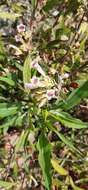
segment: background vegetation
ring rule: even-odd
[[[66,190],[88,190],[88,5],[87,0],[30,0],[32,1],[24,0],[2,0],[0,3],[0,190],[14,189],[15,190]]]

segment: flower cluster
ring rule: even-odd
[[[49,101],[53,99],[57,99],[60,93],[62,87],[63,81],[63,79],[65,79],[69,77],[69,75],[67,74],[60,76],[58,76],[58,83],[48,75],[47,75],[43,69],[40,64],[41,59],[38,55],[31,63],[31,69],[34,69],[41,75],[37,77],[38,76],[33,76],[30,80],[30,82],[24,84],[26,90],[34,90],[33,93],[31,91],[32,96],[37,99],[38,102],[40,107],[44,105]]]

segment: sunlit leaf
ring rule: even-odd
[[[24,84],[30,82],[31,76],[31,69],[30,64],[32,60],[31,59],[30,55],[28,55],[25,60],[23,70],[23,80]]]
[[[65,176],[68,175],[68,171],[63,168],[63,167],[59,165],[58,160],[54,159],[51,159],[51,162],[53,167],[55,171],[61,175]]]
[[[1,188],[5,188],[7,190],[8,188],[8,190],[14,186],[16,184],[12,182],[1,181],[0,179],[0,186]]]
[[[15,83],[12,79],[5,77],[0,77],[0,81],[4,82],[11,86],[14,86],[15,84]]]
[[[63,182],[61,180],[57,179],[52,179],[52,185],[57,187],[58,188],[62,186],[63,184]]]
[[[73,91],[68,97],[66,101],[60,105],[60,107],[66,110],[69,110],[75,106],[80,103],[81,100],[88,97],[88,80],[84,82],[80,87],[75,90],[73,90]]]
[[[64,145],[65,144],[72,150],[79,153],[80,155],[80,151],[74,146],[74,144],[71,139],[68,138],[68,136],[66,136],[60,133],[61,132],[56,132],[56,133],[58,136],[62,141],[63,143],[64,141]]]
[[[88,23],[87,22],[83,22],[80,27],[80,28],[79,32],[83,34],[85,32],[87,32],[88,34]]]
[[[43,174],[44,179],[45,181],[45,185],[47,189],[47,190],[51,190],[51,182],[52,184],[51,179],[51,163],[50,159],[51,149],[50,145],[45,135],[43,134],[41,134],[38,140],[37,147],[39,151],[39,158],[38,156],[39,163],[41,167]]]
[[[13,11],[19,13],[23,13],[25,8],[25,5],[20,2],[15,3],[11,4],[11,7]]]
[[[75,185],[71,177],[70,178],[70,183],[73,189],[74,190],[84,190],[84,189],[79,187]]]
[[[17,113],[18,109],[18,108],[19,107],[13,106],[9,108],[1,108],[0,111],[0,117],[1,119],[8,116],[15,115]]]
[[[75,147],[73,141],[69,138],[67,138],[69,137],[62,134],[59,132],[58,133],[58,129],[57,131],[53,126],[49,125],[51,126],[48,125],[49,130],[50,130],[56,133],[57,135],[63,143],[67,145],[70,149],[71,150],[80,154],[81,154],[79,150]]]
[[[15,152],[17,152],[23,149],[25,144],[26,139],[28,134],[28,130],[26,131],[23,130],[20,136],[20,138],[19,136],[16,143]]]
[[[34,9],[36,7],[37,1],[38,0],[31,0],[32,6]]]
[[[0,12],[0,18],[3,19],[4,19],[14,20],[22,15],[19,14],[11,13],[7,12]]]
[[[12,117],[14,118],[9,118],[5,121],[4,122],[1,126],[0,124],[0,128],[3,128],[6,129],[4,128],[8,129],[8,127],[13,126],[15,122],[16,118],[17,117]]]
[[[50,113],[51,116],[55,118],[55,119],[59,121],[65,126],[71,128],[80,129],[84,128],[88,128],[88,123],[83,122],[79,119],[74,118],[68,113],[64,112],[60,110],[51,110]]]

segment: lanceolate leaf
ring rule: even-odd
[[[81,152],[74,146],[74,142],[69,138],[67,137],[69,136],[65,136],[62,134],[57,130],[56,129],[56,128],[52,126],[52,124],[49,125],[49,123],[47,126],[49,129],[50,130],[54,132],[55,132],[62,142],[68,146],[69,148],[75,152],[78,152],[81,156]],[[48,112],[47,115],[48,117]]]
[[[6,190],[12,188],[15,184],[16,183],[3,181],[0,180],[0,186],[1,188],[5,188]]]
[[[23,149],[23,148],[25,144],[26,139],[28,134],[28,130],[26,131],[23,130],[20,136],[17,140],[16,147],[15,148],[15,152],[17,152],[22,149]]]
[[[7,128],[14,125],[16,118],[16,116],[8,119],[6,117],[6,121],[1,125],[0,124],[0,128],[8,129]]]
[[[0,18],[3,19],[4,19],[14,20],[22,15],[19,14],[11,13],[7,12],[0,12]]]
[[[14,86],[15,84],[15,83],[12,79],[5,77],[0,77],[0,81],[4,82],[11,86]]]
[[[43,174],[45,182],[45,187],[46,185],[47,190],[51,190],[51,159],[50,161],[51,148],[49,143],[45,135],[43,134],[41,134],[39,138],[37,146],[39,151],[39,155],[38,160],[39,158],[39,163],[41,167]]]
[[[79,153],[80,155],[81,153],[74,145],[72,141],[73,140],[71,140],[66,136],[65,136],[56,130],[57,131],[54,131],[58,136],[61,140],[63,143],[64,141],[64,145],[65,144],[72,150]]]
[[[61,0],[47,0],[46,4],[43,9],[44,9],[44,11],[48,12],[49,11],[54,8],[54,7],[58,5],[59,2],[61,2]],[[62,1],[63,3],[63,0]]]
[[[60,175],[64,176],[68,175],[68,171],[63,168],[63,167],[59,165],[58,160],[54,159],[51,159],[52,167],[53,165],[54,170],[60,174]]]
[[[64,103],[63,102],[61,106],[60,104],[60,107],[66,110],[69,110],[75,106],[80,103],[81,99],[86,98],[88,97],[88,79],[87,81],[83,83],[80,87],[72,92]]]
[[[31,0],[32,6],[34,9],[36,7],[37,1],[38,0]]]
[[[60,180],[56,178],[54,179],[53,177],[52,182],[53,186],[58,187],[56,188],[60,188],[63,184],[64,183]]]
[[[66,127],[73,128],[77,129],[88,128],[88,123],[83,122],[79,119],[74,118],[69,114],[65,112],[58,110],[51,110],[50,113],[51,116],[55,118],[55,119],[59,121]]]
[[[70,183],[73,189],[74,190],[84,190],[84,189],[79,187],[75,185],[71,177],[70,178]]]
[[[31,74],[31,68],[30,67],[31,59],[29,54],[26,58],[25,63],[24,61],[23,74],[23,78],[24,84],[30,82]]]
[[[15,115],[17,113],[18,109],[18,107],[14,106],[13,107],[7,108],[1,108],[0,111],[0,119],[13,115]]]

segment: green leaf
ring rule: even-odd
[[[7,98],[6,98],[2,96],[0,96],[0,101],[7,101]],[[0,87],[1,87],[1,86],[0,85]]]
[[[54,159],[51,159],[52,167],[53,165],[54,170],[60,174],[60,175],[64,176],[68,175],[68,171],[63,168],[63,167],[59,165],[58,160]]]
[[[20,70],[21,71],[23,71],[23,66],[16,62],[15,64],[16,68]]]
[[[70,176],[70,183],[73,189],[74,190],[84,190],[84,189],[79,187],[75,185],[72,178]]]
[[[6,190],[12,188],[15,184],[16,183],[3,181],[0,180],[0,186],[1,188],[5,188]]]
[[[30,82],[31,76],[31,69],[30,64],[32,60],[31,59],[30,55],[28,55],[25,60],[23,70],[23,80],[24,84]]]
[[[62,1],[63,3],[63,0],[49,0],[45,3],[47,4],[43,7],[44,11],[48,12],[49,11],[54,8],[54,7],[58,5],[58,3]]]
[[[46,185],[47,190],[51,190],[51,159],[50,161],[51,148],[49,143],[45,135],[43,134],[41,134],[38,140],[37,147],[39,151],[39,158],[38,156],[39,163],[41,167],[43,174],[45,182],[45,187]]]
[[[15,152],[17,152],[21,150],[21,148],[22,150],[25,144],[26,139],[28,134],[28,130],[25,131],[23,130],[20,136],[17,140],[16,147],[15,148]]]
[[[15,83],[12,79],[5,77],[0,77],[0,81],[4,82],[11,86],[14,86],[15,84]]]
[[[6,119],[6,120],[1,126],[0,124],[0,128],[3,128],[6,129],[4,128],[8,129],[8,127],[13,126],[15,122],[16,118],[17,117],[15,117],[11,118]]]
[[[5,108],[1,108],[0,111],[0,117],[1,119],[7,117],[8,116],[15,115],[17,113],[18,109],[18,107],[14,106],[15,107]]]
[[[53,186],[58,187],[56,188],[60,188],[63,184],[64,183],[60,180],[56,178],[54,179],[53,177],[52,182]]]
[[[11,3],[11,7],[14,12],[20,13],[24,13],[25,6],[26,5],[20,2],[16,2],[18,3]]]
[[[20,115],[18,115],[15,122],[15,126],[22,126],[23,119],[25,115],[24,113],[22,116],[20,112]]]
[[[51,110],[50,113],[51,116],[55,118],[55,119],[59,121],[66,127],[78,129],[88,128],[88,123],[83,122],[79,119],[74,118],[69,114],[65,112],[58,110]]]
[[[59,130],[55,130],[57,129],[52,126],[52,125],[48,125],[46,126],[50,129],[48,130],[51,130],[57,134],[57,135],[63,143],[67,145],[69,148],[75,152],[79,153],[81,156],[81,153],[74,145],[72,141],[72,140],[69,139],[68,136],[65,136],[59,132],[57,131]]]
[[[0,103],[0,110],[2,108],[6,108],[8,105],[5,101],[4,103]]]
[[[22,15],[20,14],[18,14],[6,12],[0,12],[0,19],[5,19],[14,20]]]
[[[78,88],[72,92],[69,96],[66,101],[61,104],[60,107],[66,110],[69,110],[75,106],[80,103],[80,102],[83,98],[87,98],[88,96],[88,80],[86,81]]]
[[[79,153],[80,154],[81,154],[79,150],[77,149],[76,148],[73,143],[72,140],[71,140],[66,136],[65,136],[59,132],[57,131],[55,131],[58,136],[61,140],[63,143],[64,141],[64,145],[65,144],[72,150]]]
[[[31,0],[32,7],[35,8],[37,3],[37,0]]]
[[[0,36],[0,55],[4,55],[3,56],[6,54],[6,50],[4,44],[4,43],[1,38]]]
[[[50,41],[46,46],[47,49],[51,49],[55,47],[59,46],[59,41],[57,40],[52,40],[54,41]]]

